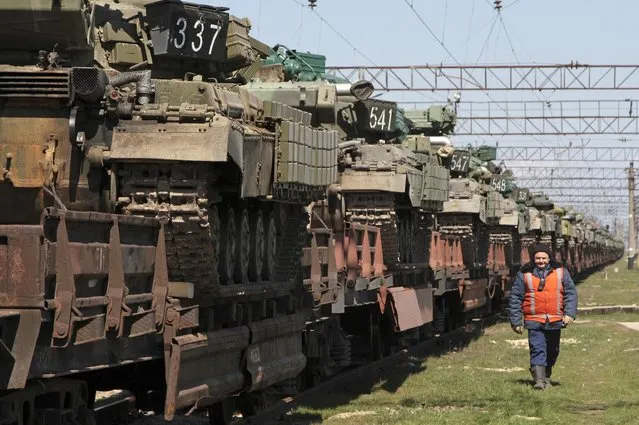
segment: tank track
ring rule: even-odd
[[[489,237],[490,242],[499,242],[509,244],[513,244],[513,237],[512,233],[510,233],[508,228],[496,227],[489,227],[488,231]]]
[[[193,282],[198,296],[209,300],[213,296],[212,289],[220,282],[217,272],[219,244],[219,219],[215,205],[209,210],[209,201],[207,197],[206,170],[201,167],[168,166],[134,166],[119,167],[117,172],[119,181],[120,193],[124,195],[118,199],[122,214],[133,215],[141,215],[160,219],[165,225],[167,260],[170,280]]]
[[[423,247],[429,247],[433,221],[428,218],[430,214],[411,207],[396,203],[394,195],[366,194],[346,194],[346,209],[345,213],[346,221],[361,224],[367,224],[379,227],[382,232],[382,243],[384,255],[384,263],[389,271],[400,268],[402,265],[419,263],[428,264],[428,253],[423,251]]]
[[[288,204],[280,204],[280,232],[282,235],[279,239],[277,252],[278,256],[276,267],[275,266],[276,281],[284,281],[292,283],[296,283],[301,269],[302,250],[306,243],[307,237],[307,228],[309,217],[302,205]]]
[[[278,204],[273,208],[278,230],[274,280],[267,282],[249,282],[245,284],[222,284],[218,271],[220,256],[220,216],[224,207],[219,201],[208,198],[209,174],[206,166],[180,165],[154,165],[142,166],[138,165],[118,167],[118,175],[121,196],[118,201],[122,213],[158,218],[165,224],[165,233],[169,279],[175,281],[185,281],[194,283],[197,301],[203,305],[213,304],[218,298],[240,294],[244,296],[263,297],[264,291],[284,292],[296,284],[308,217],[301,205]],[[286,288],[280,283],[289,283]]]
[[[389,271],[399,264],[400,260],[399,242],[399,229],[395,207],[394,196],[366,194],[345,194],[346,200],[346,207],[345,216],[346,222],[371,225],[379,227],[382,233],[382,244],[384,256],[384,263],[387,267]]]

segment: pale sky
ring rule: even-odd
[[[314,11],[307,7],[308,0],[202,0],[210,5],[230,7],[229,13],[239,17],[248,17],[254,25],[250,34],[269,45],[284,44],[290,48],[326,55],[328,65],[364,65],[473,64],[554,64],[575,61],[584,64],[639,64],[639,50],[635,46],[639,30],[636,21],[639,16],[639,0],[596,1],[592,0],[502,0],[501,21],[491,0],[317,0]],[[595,146],[639,146],[639,135],[626,135],[623,143],[618,135],[601,136],[553,136],[457,137],[456,142],[463,145],[467,143],[540,146],[567,145],[569,141],[590,143]],[[638,99],[637,93],[625,90],[608,92],[573,91],[569,92],[489,92],[493,100],[511,100]],[[402,92],[383,94],[382,98],[399,101],[413,101],[446,100],[447,93]],[[487,94],[480,92],[463,92],[461,109],[464,101],[488,101]],[[420,17],[452,54],[453,59],[420,21]],[[600,166],[623,167],[629,164],[603,162]],[[572,167],[592,164],[570,163]],[[559,168],[562,163],[550,164]]]

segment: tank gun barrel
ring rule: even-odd
[[[350,149],[351,148],[360,146],[364,143],[363,142],[362,140],[346,140],[348,141],[339,142],[338,145],[339,149],[342,150]]]
[[[370,81],[364,80],[359,80],[351,84],[347,83],[335,83],[336,91],[337,96],[353,96],[357,99],[361,101],[366,100],[373,94],[374,90],[374,86]]]

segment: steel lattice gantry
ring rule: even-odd
[[[627,172],[625,168],[606,168],[594,167],[590,168],[586,167],[533,167],[517,165],[508,165],[508,168],[512,169],[516,178],[521,179],[525,178],[529,179],[551,181],[582,180],[592,181],[601,180],[615,180],[627,183]]]
[[[579,196],[577,197],[586,199],[599,198],[609,198],[614,199],[623,198],[626,203],[628,196],[627,193],[627,187],[625,191],[615,190],[606,190],[602,188],[597,188],[583,191],[582,193],[577,193],[572,189],[568,188],[564,188],[560,186],[556,187],[549,186],[542,189],[542,187],[533,187],[534,191],[542,191],[548,195],[552,199]]]
[[[390,91],[512,90],[639,90],[639,65],[584,65],[576,63],[544,65],[436,65],[390,66],[342,66],[328,67],[327,72],[345,78],[349,81],[364,79],[371,81],[377,90]]]
[[[505,146],[497,144],[497,159],[505,161],[561,161],[572,162],[581,161],[588,162],[592,161],[601,162],[606,162],[621,161],[627,163],[634,161],[639,162],[639,147],[613,147],[591,146],[586,145],[574,146]]]
[[[627,99],[625,100],[574,100],[544,101],[463,102],[459,104],[458,117],[455,133],[459,135],[575,135],[604,134],[639,134],[639,115],[636,100]]]
[[[569,191],[582,190],[587,194],[595,192],[600,193],[604,191],[607,193],[618,193],[622,192],[627,195],[628,189],[627,182],[619,181],[611,181],[593,182],[591,183],[573,180],[559,181],[551,181],[540,179],[538,180],[525,177],[521,178],[517,178],[516,181],[519,187],[531,188],[535,191],[539,190],[543,191],[548,190],[556,190]]]
[[[623,206],[627,206],[628,202],[627,198],[627,194],[624,196],[612,194],[588,195],[584,195],[572,193],[556,193],[552,194],[548,194],[549,197],[557,206],[574,204],[583,205],[595,204],[599,203],[604,204],[617,204]]]

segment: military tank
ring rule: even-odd
[[[432,151],[430,138],[409,128],[414,123],[406,119],[395,103],[372,98],[373,88],[370,82],[358,81],[351,84],[325,73],[325,56],[299,52],[277,45],[263,67],[246,86],[265,101],[277,102],[311,112],[314,125],[339,132],[338,183],[329,188],[327,201],[313,205],[312,227],[328,226],[337,233],[336,240],[353,229],[379,229],[386,277],[381,281],[347,279],[345,290],[345,314],[341,321],[351,335],[361,335],[366,340],[377,341],[382,328],[386,327],[383,309],[387,297],[394,317],[390,322],[397,332],[418,328],[432,320],[432,310],[428,307],[412,316],[420,318],[407,322],[398,317],[409,314],[417,305],[432,306],[432,290],[427,287],[430,274],[428,250],[435,214],[447,198],[447,170],[442,166],[440,157]],[[441,134],[442,128],[432,128],[429,123],[428,130],[432,136]],[[402,298],[415,303],[409,307],[400,305]],[[351,320],[348,314],[361,314],[362,318]],[[356,306],[370,306],[359,310],[355,312]],[[379,347],[366,350],[377,353]]]
[[[492,174],[484,160],[476,149],[469,147],[465,149],[456,148],[448,163],[451,175],[449,199],[444,203],[444,209],[438,216],[438,231],[448,244],[455,247],[453,253],[458,259],[459,267],[450,277],[458,280],[453,282],[459,284],[462,311],[471,311],[487,304],[487,290],[489,282],[488,257],[491,242],[488,231],[489,220],[499,223],[499,215],[504,215],[497,203],[500,196],[490,185]]]
[[[337,182],[338,131],[312,126],[312,114],[287,106],[264,102],[243,85],[270,52],[267,47],[249,35],[250,21],[230,16],[228,9],[173,0],[151,2],[122,0],[32,1],[25,4],[1,0],[0,33],[7,42],[0,47],[0,151],[3,163],[0,178],[0,199],[12,208],[0,208],[1,225],[33,225],[45,241],[42,257],[60,260],[39,296],[39,304],[56,313],[52,325],[44,323],[38,348],[44,360],[52,346],[69,347],[61,356],[70,359],[68,366],[43,360],[16,388],[31,378],[90,368],[104,357],[87,355],[94,342],[113,354],[106,364],[114,366],[138,360],[143,352],[149,359],[166,358],[167,376],[126,381],[142,395],[152,386],[167,394],[165,416],[172,417],[176,410],[193,404],[192,390],[212,404],[240,391],[258,391],[280,381],[296,377],[306,364],[300,337],[303,327],[300,267],[308,217],[304,207],[312,201],[324,198],[328,186]],[[53,232],[39,226],[43,215],[56,219]],[[94,231],[103,245],[89,246],[89,234]],[[136,230],[140,225],[162,230],[152,235]],[[166,294],[173,294],[170,315],[166,309]],[[166,329],[166,352],[162,353],[162,330]],[[121,244],[123,255],[109,257]],[[80,225],[63,227],[72,218]],[[160,344],[148,335],[160,333]],[[215,383],[202,390],[202,380]],[[246,358],[246,362],[228,360]]]
[[[501,295],[509,293],[512,283],[510,277],[515,276],[521,265],[521,252],[520,229],[526,227],[526,218],[522,215],[517,201],[519,197],[526,196],[515,186],[513,173],[502,164],[496,165],[494,151],[484,149],[484,156],[492,174],[490,183],[495,192],[488,204],[492,209],[487,211],[487,220],[490,245],[488,255],[488,267],[490,271],[488,291],[489,298],[496,304],[502,299]]]
[[[530,226],[527,234],[522,239],[522,245],[529,247],[536,243],[543,243],[550,247],[556,254],[558,261],[561,261],[560,252],[563,246],[556,237],[557,229],[556,227],[558,222],[553,212],[554,207],[554,203],[544,192],[530,192],[528,204],[528,212],[530,219]]]
[[[249,35],[250,21],[232,17],[227,9],[172,0],[151,2],[132,0],[34,0],[26,3],[0,0],[0,33],[6,42],[0,46],[0,201],[0,240],[0,424],[28,425],[45,416],[49,422],[91,424],[96,390],[127,389],[134,394],[138,408],[163,412],[166,420],[191,408],[208,408],[212,423],[228,423],[235,406],[250,416],[267,390],[278,395],[351,365],[356,355],[351,336],[368,341],[360,347],[373,358],[384,354],[381,342],[406,331],[423,330],[444,305],[437,300],[470,300],[473,277],[488,275],[479,271],[474,248],[463,246],[474,255],[470,260],[432,255],[439,211],[448,198],[448,172],[444,166],[455,159],[447,136],[454,126],[454,113],[446,107],[428,109],[425,123],[405,119],[395,104],[372,98],[372,85],[364,80],[351,84],[324,74],[320,57],[295,53],[282,46],[271,49]],[[606,230],[600,229],[593,235],[597,246],[608,243]],[[461,252],[459,239],[449,252]],[[480,250],[486,248],[485,239],[476,239]],[[307,207],[316,204],[328,215]],[[444,317],[455,319],[453,308]]]

